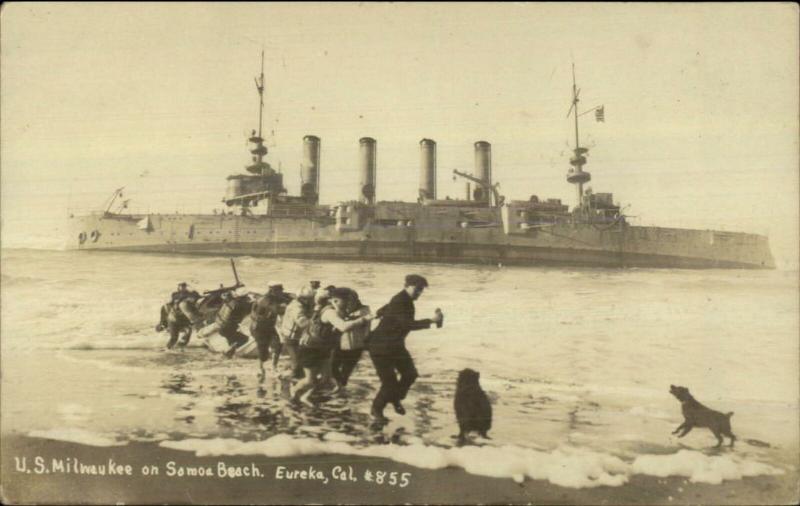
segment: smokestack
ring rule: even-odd
[[[420,142],[420,154],[421,158],[420,167],[419,194],[420,199],[436,199],[436,142],[430,139],[422,139]]]
[[[485,141],[479,141],[474,143],[475,155],[475,176],[486,184],[486,188],[482,188],[476,185],[474,192],[474,199],[481,201],[490,202],[490,193],[487,189],[492,184],[491,169],[491,144]]]
[[[359,200],[364,203],[369,204],[374,204],[376,195],[376,140],[369,137],[359,139],[360,177],[359,187],[360,191]]]
[[[320,138],[310,135],[303,137],[303,157],[301,165],[301,195],[308,203],[315,204],[319,203],[320,159],[320,147],[321,143]]]

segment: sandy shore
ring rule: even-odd
[[[99,447],[13,435],[2,439],[2,502],[6,503],[207,504],[308,504],[312,503],[355,504],[439,503],[446,504],[786,504],[798,502],[797,473],[744,479],[715,485],[689,483],[685,478],[662,479],[636,475],[625,486],[582,489],[563,488],[541,481],[529,480],[519,484],[509,479],[498,479],[472,475],[460,469],[426,470],[381,459],[341,457],[335,455],[270,458],[255,456],[218,457],[197,457],[192,453],[163,448],[154,443],[137,443],[113,447]],[[69,471],[70,466],[108,465],[113,460],[115,475],[103,476]],[[190,469],[209,471],[213,476],[168,476],[169,472]],[[242,476],[222,478],[220,465],[230,472],[239,470]],[[288,479],[289,473],[307,472],[306,478]],[[144,475],[143,468],[158,468],[158,475]],[[377,472],[387,472],[382,484],[377,483]],[[391,472],[396,472],[396,484],[391,484]],[[373,473],[373,481],[364,479],[367,472]]]

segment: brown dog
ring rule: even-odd
[[[710,429],[718,441],[717,448],[723,443],[723,435],[730,437],[730,446],[733,447],[736,438],[731,431],[730,418],[734,413],[730,412],[726,414],[713,410],[701,404],[692,396],[687,388],[679,386],[671,385],[670,392],[673,395],[681,402],[682,410],[685,420],[672,434],[676,434],[682,432],[677,437],[683,437],[695,427],[704,427]]]
[[[492,409],[491,404],[486,394],[481,388],[479,382],[480,373],[470,369],[463,369],[458,376],[454,404],[456,415],[460,430],[457,443],[462,444],[466,441],[467,434],[471,431],[477,431],[481,436],[488,438],[487,431],[491,429],[492,419]]]

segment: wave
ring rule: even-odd
[[[129,346],[109,345],[86,343],[79,343],[63,347],[55,348],[53,349],[65,350],[88,351],[105,351],[122,350],[129,351],[144,350],[148,351],[157,350],[164,347],[163,343],[157,343],[150,345],[144,345],[136,343]]]
[[[54,241],[52,237],[43,237],[27,240],[14,240],[6,243],[2,248],[3,250],[18,251],[32,250],[39,251],[67,251],[68,249],[66,241],[56,238]]]
[[[0,283],[6,287],[11,286],[42,283],[49,281],[48,279],[30,276],[18,276],[10,275],[3,273],[0,277]]]
[[[127,442],[118,440],[109,435],[98,433],[77,428],[57,428],[59,429],[39,430],[29,431],[28,436],[32,437],[70,442],[99,447],[124,446]]]
[[[57,342],[42,340],[32,342],[20,340],[16,342],[3,341],[3,350],[13,350],[30,351],[34,350],[73,351],[151,351],[163,349],[169,337],[139,337],[134,339],[127,339],[123,340],[111,338],[101,339],[94,339],[90,337],[82,337],[70,342]],[[198,349],[206,347],[202,342],[190,342],[186,348]],[[53,335],[58,336],[64,332],[54,330]]]
[[[459,467],[472,474],[498,478],[510,478],[519,483],[526,479],[543,480],[562,487],[583,488],[624,485],[634,475],[639,474],[659,477],[680,476],[697,483],[718,484],[725,480],[734,480],[752,476],[784,474],[784,470],[759,462],[732,455],[707,455],[698,451],[683,450],[667,455],[639,455],[631,463],[613,455],[572,447],[562,447],[549,452],[514,446],[470,446],[458,448],[427,446],[417,441],[407,445],[389,445],[358,447],[347,444],[346,439],[330,436],[323,440],[303,439],[281,434],[262,441],[241,441],[234,439],[193,439],[162,441],[160,447],[193,452],[198,456],[260,455],[268,457],[285,457],[311,455],[333,454],[383,458],[425,469],[441,469],[454,466]]]

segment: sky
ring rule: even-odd
[[[508,199],[527,199],[531,194],[575,203],[574,189],[565,179],[574,132],[568,117],[574,61],[583,111],[603,104],[606,122],[595,122],[592,114],[581,117],[581,139],[590,149],[587,166],[594,192],[613,192],[633,224],[742,231],[768,235],[779,267],[798,265],[798,10],[796,4],[355,4],[9,4],[0,11],[0,186],[3,247],[61,244],[67,214],[99,209],[114,189],[124,186],[133,210],[207,212],[220,207],[228,175],[242,172],[249,159],[246,138],[258,121],[258,99],[253,79],[259,73],[261,49],[265,50],[265,132],[270,152],[266,159],[281,170],[290,193],[298,193],[303,135],[321,137],[321,200],[328,204],[357,197],[358,138],[377,138],[377,199],[415,201],[418,186],[420,138],[438,141],[438,196],[463,196],[464,181],[453,182],[452,170],[473,171],[473,143],[481,139],[492,143],[493,176]]]

